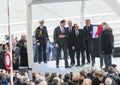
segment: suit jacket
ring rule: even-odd
[[[48,37],[47,27],[45,26],[44,26],[41,28],[40,26],[36,28],[36,32],[35,36],[37,41],[39,41],[36,43],[40,42],[38,43],[44,44],[42,43],[46,44],[46,41]]]
[[[20,54],[20,50],[19,47],[16,46],[12,48],[12,52],[13,62],[13,69],[16,70],[18,69],[19,65]],[[15,57],[16,57],[16,58],[15,59]]]
[[[69,47],[73,46],[73,39],[74,37],[73,38],[74,32],[73,34],[74,30],[73,26],[71,32],[68,26],[67,28],[68,34],[67,42],[68,46]]]
[[[66,28],[64,26],[64,33],[61,32],[61,30],[60,26],[59,26],[55,28],[54,33],[54,37],[53,35],[55,44],[57,43],[58,45],[63,46],[67,46],[67,42],[68,32]],[[63,39],[59,38],[59,35],[62,35],[61,34],[65,35],[65,38],[61,38]]]
[[[84,28],[85,36],[86,41],[87,40],[92,39],[92,32],[91,34],[92,30],[92,25],[88,26],[90,27],[84,26],[83,30]]]
[[[82,29],[79,30],[79,35],[77,37],[75,30],[74,31],[74,36],[73,40],[76,51],[77,49],[81,51],[85,50],[85,41],[84,30]]]

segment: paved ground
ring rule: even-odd
[[[72,71],[73,72],[79,72],[81,70],[85,69],[90,70],[92,66],[91,64],[88,64],[82,67],[78,67],[72,66],[74,67],[65,69],[64,66],[64,60],[60,60],[60,68],[56,68],[55,61],[48,61],[48,63],[47,64],[41,63],[42,64],[34,63],[33,68],[33,70],[39,72],[43,74],[46,72],[55,72],[59,74],[60,73],[67,73]],[[119,71],[120,69],[120,58],[116,57],[118,58],[113,58],[113,63],[116,64],[117,64],[118,68]],[[101,59],[97,58],[96,59],[95,67],[99,69],[100,69],[100,60]]]

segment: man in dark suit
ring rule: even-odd
[[[56,48],[57,53],[56,58],[56,67],[59,68],[59,60],[61,49],[62,49],[64,54],[65,68],[69,68],[67,57],[68,57],[67,52],[67,42],[68,32],[66,28],[65,27],[66,21],[65,20],[61,20],[60,22],[60,26],[57,26],[54,31],[54,40]]]
[[[67,26],[68,34],[67,42],[68,46],[68,50],[71,62],[70,64],[73,66],[74,64],[75,66],[75,62],[74,55],[75,51],[72,49],[73,43],[73,33],[74,29],[72,25],[72,21],[70,19],[68,22],[68,28]]]
[[[91,63],[90,62],[90,54],[91,56],[92,62],[92,66],[94,66],[95,60],[95,56],[93,54],[93,45],[92,32],[92,25],[90,21],[90,19],[86,19],[85,24],[87,25],[83,27],[85,28],[83,28],[85,33],[85,40],[86,50],[87,64]]]
[[[48,35],[47,28],[48,27],[44,26],[44,20],[40,20],[42,21],[39,21],[40,26],[37,27],[36,31],[36,35],[35,35],[37,42],[39,55],[38,59],[39,63],[41,63],[43,59],[44,63],[47,63],[46,52],[46,43],[47,41],[46,40],[48,39]]]
[[[76,66],[80,66],[80,52],[82,56],[81,62],[82,62],[81,66],[85,65],[85,43],[84,34],[84,30],[83,29],[79,29],[79,28],[78,24],[74,24],[74,30],[75,28],[74,32],[73,36],[74,34],[74,39],[73,37],[74,44],[72,48],[75,49],[76,54],[77,64]]]

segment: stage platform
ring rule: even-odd
[[[71,72],[79,72],[84,69],[89,70],[91,70],[92,65],[90,64],[86,64],[85,66],[81,67],[77,67],[73,66],[72,68],[66,68],[68,69],[64,68],[64,60],[60,60],[59,68],[56,68],[56,62],[54,61],[48,61],[48,62],[46,65],[43,61],[41,64],[35,63],[33,64],[32,71],[36,71],[42,74],[44,74],[46,72],[51,72],[49,73],[56,72],[57,74],[61,74],[62,73],[63,74]],[[120,63],[120,59],[118,56],[117,58],[113,58],[113,63],[116,64],[117,64],[118,68],[119,71],[120,69],[120,65],[119,61]],[[97,58],[96,59],[95,67],[98,69],[100,69],[100,60],[101,59]],[[68,61],[70,62],[69,58]],[[104,66],[103,67],[104,69]]]

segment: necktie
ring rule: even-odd
[[[72,32],[72,28],[69,28],[69,32]]]
[[[78,36],[79,35],[79,31],[77,29],[76,31],[76,36]]]
[[[64,33],[64,28],[62,28],[62,33]]]
[[[16,47],[13,47],[13,50],[16,51]]]
[[[77,30],[75,32],[77,37]]]
[[[88,26],[87,29],[88,31]]]

